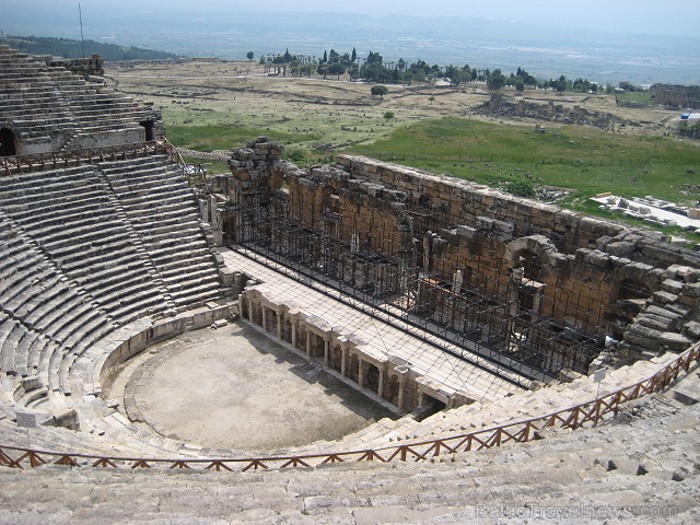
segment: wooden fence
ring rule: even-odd
[[[0,175],[9,176],[15,174],[29,173],[46,170],[66,168],[81,165],[87,163],[111,161],[155,154],[166,154],[172,161],[185,168],[185,163],[176,148],[166,140],[121,145],[95,149],[88,149],[66,152],[52,152],[28,155],[20,155],[4,157],[0,157]]]
[[[172,469],[195,469],[205,471],[230,471],[243,472],[274,468],[315,467],[332,463],[374,461],[384,463],[395,461],[421,461],[447,454],[482,450],[501,446],[509,442],[526,442],[538,438],[540,432],[553,428],[558,428],[575,430],[582,427],[598,425],[601,421],[616,416],[623,403],[663,390],[678,379],[680,375],[697,366],[700,359],[700,342],[682,354],[650,377],[588,402],[534,418],[477,431],[430,440],[372,449],[316,454],[240,458],[190,459],[136,458],[44,451],[12,446],[0,445],[0,465],[13,468],[38,467],[51,464],[78,467],[133,469],[163,468]]]

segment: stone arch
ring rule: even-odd
[[[556,247],[551,240],[542,235],[533,235],[516,239],[506,246],[504,261],[509,269],[519,268],[523,268],[523,278],[535,281],[543,281],[548,269],[550,265],[549,259],[551,255],[558,252]]]
[[[17,137],[14,131],[8,127],[4,126],[0,128],[0,156],[13,156],[17,154]]]

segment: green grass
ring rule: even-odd
[[[582,198],[608,191],[628,197],[650,195],[677,201],[687,199],[678,192],[683,183],[699,183],[697,175],[688,175],[689,170],[697,171],[700,166],[700,148],[697,144],[660,137],[643,137],[627,135],[615,135],[595,129],[572,126],[549,130],[543,134],[534,132],[534,127],[494,124],[460,118],[447,118],[436,120],[429,120],[396,130],[389,139],[378,141],[370,145],[354,147],[350,151],[366,155],[392,159],[416,167],[440,172],[491,185],[525,179],[541,184],[574,189]]]
[[[700,184],[700,148],[698,144],[661,137],[647,137],[613,134],[591,128],[571,126],[548,130],[543,134],[534,132],[534,127],[495,124],[461,118],[445,118],[437,120],[427,120],[395,131],[390,138],[368,145],[351,148],[352,152],[393,161],[425,170],[454,176],[493,186],[525,181],[538,185],[563,187],[574,191],[560,205],[599,216],[602,212],[588,198],[600,193],[609,192],[629,198],[649,195],[683,204],[695,204],[699,196],[679,193],[684,184]]]
[[[304,134],[287,133],[273,130],[265,130],[247,127],[208,126],[168,125],[167,130],[168,139],[176,146],[199,151],[208,152],[216,150],[230,150],[234,148],[243,146],[250,140],[263,135],[286,145],[294,144],[310,140],[310,135]]]
[[[619,106],[636,107],[649,107],[653,106],[653,94],[649,91],[639,91],[637,92],[629,92],[621,93],[616,95],[616,101]]]

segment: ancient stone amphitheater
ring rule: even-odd
[[[302,170],[280,158],[282,146],[262,138],[231,154],[230,174],[189,181],[185,164],[165,138],[160,113],[96,81],[0,45],[0,439],[0,523],[502,523],[697,522],[700,466],[698,361],[700,357],[700,254],[665,242],[662,234],[628,227],[500,193],[486,187],[355,156],[341,155],[336,164]],[[104,383],[117,367],[158,342],[227,322],[249,326],[396,415],[335,441],[319,441],[282,450],[213,449],[162,435],[136,424],[122,408],[137,399],[105,399]]]

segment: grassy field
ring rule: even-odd
[[[634,123],[615,135],[592,127],[562,126],[542,121],[547,133],[536,133],[532,122],[475,116],[474,110],[491,97],[485,85],[454,86],[389,86],[390,93],[382,99],[371,97],[369,83],[269,76],[254,62],[224,62],[207,60],[158,65],[147,64],[107,71],[118,89],[153,102],[161,108],[169,139],[176,145],[197,151],[230,150],[262,134],[286,144],[285,157],[302,166],[317,162],[331,162],[340,152],[354,152],[500,187],[514,182],[571,189],[571,193],[559,205],[607,217],[588,197],[607,191],[628,197],[650,195],[684,204],[695,204],[700,197],[700,143],[665,137],[673,131],[678,113],[656,107],[636,108],[618,107],[614,95],[562,94],[528,89],[521,98],[508,88],[503,93],[507,100],[561,105],[611,113]],[[204,162],[212,172],[227,170],[224,162]],[[384,118],[387,112],[393,113],[393,118]]]
[[[694,143],[661,137],[614,135],[597,129],[575,126],[548,129],[546,133],[536,133],[533,125],[505,125],[460,118],[447,118],[436,120],[427,120],[397,131],[391,137],[366,146],[350,148],[353,152],[390,160],[491,185],[520,180],[528,180],[538,184],[568,188],[576,191],[575,197],[579,199],[608,191],[628,197],[650,195],[676,201],[692,201],[693,197],[680,193],[684,184],[698,183],[700,176],[688,173],[700,167],[700,148]]]
[[[176,146],[203,152],[209,152],[217,150],[229,150],[236,147],[241,147],[247,142],[261,134],[265,134],[269,138],[287,145],[294,144],[314,139],[315,135],[295,133],[287,133],[282,131],[268,130],[262,130],[253,128],[209,125],[210,126],[169,126],[167,131],[168,139]]]

